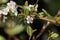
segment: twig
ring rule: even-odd
[[[54,20],[50,20],[46,18],[44,18],[38,17],[41,19],[47,21],[47,22],[46,26],[44,23],[43,27],[39,33],[36,37],[36,39],[42,35],[42,33],[43,33],[50,23],[50,22],[55,23],[57,22]],[[57,15],[60,14],[60,13],[57,13],[54,18],[59,16]],[[59,23],[60,25],[60,22],[58,22]]]
[[[35,6],[37,4],[39,0],[36,0]]]
[[[60,9],[57,14],[54,16],[56,17],[60,16]]]
[[[42,35],[42,34],[48,26],[50,23],[51,22],[47,22],[47,24],[44,24],[42,29],[36,37],[36,39]]]
[[[33,36],[32,40],[36,40],[35,36]]]
[[[54,23],[56,23],[56,21],[55,20],[51,20],[44,17],[38,17],[41,19],[47,21]]]
[[[55,24],[57,23],[60,24],[60,22],[56,22],[56,20],[51,20],[43,17],[41,18],[42,17],[38,17],[43,20],[48,21]],[[54,18],[55,18],[55,17],[54,16]]]

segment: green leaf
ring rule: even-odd
[[[42,10],[46,15],[48,19],[54,19],[54,17],[49,14],[45,9],[42,9]]]
[[[29,26],[27,26],[27,33],[31,38],[32,34],[32,28]]]
[[[19,7],[23,9],[23,6],[17,5],[17,7]]]
[[[8,2],[10,0],[0,0],[0,4],[3,4]]]
[[[57,17],[55,18],[58,23],[60,21],[60,17]]]
[[[1,10],[7,7],[5,6],[7,5],[2,4],[4,5],[0,5],[0,10]]]
[[[21,25],[23,24],[19,25],[14,26],[16,27],[10,28],[5,29],[5,31],[7,34],[12,36],[22,32],[24,29],[23,25]]]
[[[28,6],[28,1],[26,1],[25,4],[25,6]]]
[[[36,31],[36,29],[34,30],[29,26],[27,26],[27,33],[31,38],[32,34]]]
[[[56,22],[60,22],[60,17],[57,17],[55,18]],[[59,26],[60,26],[60,24],[57,23],[54,25]]]
[[[50,35],[52,36],[51,37],[54,39],[60,36],[59,35],[58,33],[54,33]]]
[[[22,32],[24,30],[24,26],[21,24],[22,25],[18,25],[13,29],[12,30],[13,34],[17,34]]]
[[[29,14],[29,10],[25,8],[24,7],[24,11],[25,17]]]
[[[2,36],[0,35],[0,40],[7,40]]]
[[[40,12],[38,15],[42,17],[44,16],[44,12]]]

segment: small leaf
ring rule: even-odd
[[[57,17],[55,18],[56,22],[60,22],[60,17]],[[59,26],[60,26],[60,24],[57,23],[54,25]]]
[[[25,4],[25,6],[28,6],[28,1],[26,1]]]
[[[58,37],[60,35],[58,33],[54,33],[52,34],[51,35],[51,36],[53,39]]]
[[[7,40],[2,36],[0,35],[0,40]]]
[[[32,34],[32,29],[29,25],[27,28],[27,33],[31,38]]]
[[[29,14],[29,10],[25,8],[24,7],[24,11],[25,17]]]
[[[57,17],[55,18],[58,23],[60,21],[60,17]]]
[[[17,5],[17,7],[19,7],[23,9],[23,6]]]
[[[45,16],[44,15],[44,12],[40,12],[39,15],[41,17]]]
[[[31,31],[33,32],[31,33],[33,33],[38,30],[36,29]]]
[[[49,14],[45,9],[42,9],[42,10],[46,15],[48,19],[54,19],[54,17]]]
[[[32,34],[36,31],[36,29],[34,30],[29,26],[27,26],[27,33],[31,38]]]

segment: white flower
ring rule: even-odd
[[[29,7],[33,7],[35,6],[30,4]]]
[[[0,14],[7,15],[9,11],[9,10],[13,12],[12,13],[16,14],[15,15],[16,17],[18,12],[17,11],[16,3],[14,1],[10,1],[9,4],[8,2],[6,8],[5,8],[1,10],[0,9]]]
[[[37,6],[33,5],[30,4],[29,6],[25,6],[25,8],[29,10],[30,12],[32,7],[35,11],[37,11],[38,5],[39,4],[35,5]]]
[[[29,16],[28,15],[26,19],[28,24],[31,23],[33,23],[33,17]]]
[[[7,7],[3,9],[2,8],[3,14],[3,15],[7,15],[9,11],[8,7]]]
[[[36,5],[31,5],[31,3],[28,7],[30,12],[31,8],[34,8],[35,11],[37,11],[38,5],[34,6]]]
[[[16,3],[13,1],[9,1],[11,2],[7,3],[7,6],[11,9],[15,9],[16,7]]]
[[[13,1],[9,1],[11,2],[7,3],[7,7],[8,7],[10,11],[13,11],[11,12],[15,14],[16,17],[18,12],[17,11],[17,7],[15,2]]]
[[[9,10],[7,9],[9,8],[5,8],[1,10],[0,9],[0,14],[7,15]]]
[[[33,7],[35,6],[30,4],[28,7],[29,7],[29,11],[31,11],[31,8],[35,8]]]

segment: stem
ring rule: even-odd
[[[30,37],[29,37],[29,40],[32,38]]]
[[[46,26],[45,24],[44,24],[42,29],[36,37],[36,39],[42,35],[42,34],[48,26],[50,23],[51,22],[47,22]]]
[[[50,20],[46,18],[42,17],[39,17],[40,19],[51,22],[55,24],[57,22],[54,20]]]
[[[35,6],[37,4],[39,0],[36,0]]]
[[[41,19],[47,21],[47,24],[46,25],[44,24],[42,29],[36,37],[36,39],[41,36],[50,23],[51,22],[55,24],[57,22],[54,20],[50,20],[46,18],[44,18],[38,17]],[[55,15],[55,17],[54,18],[58,16],[58,15],[59,14]],[[60,22],[58,22],[59,23],[60,25]]]
[[[35,36],[33,36],[32,40],[36,40]]]

